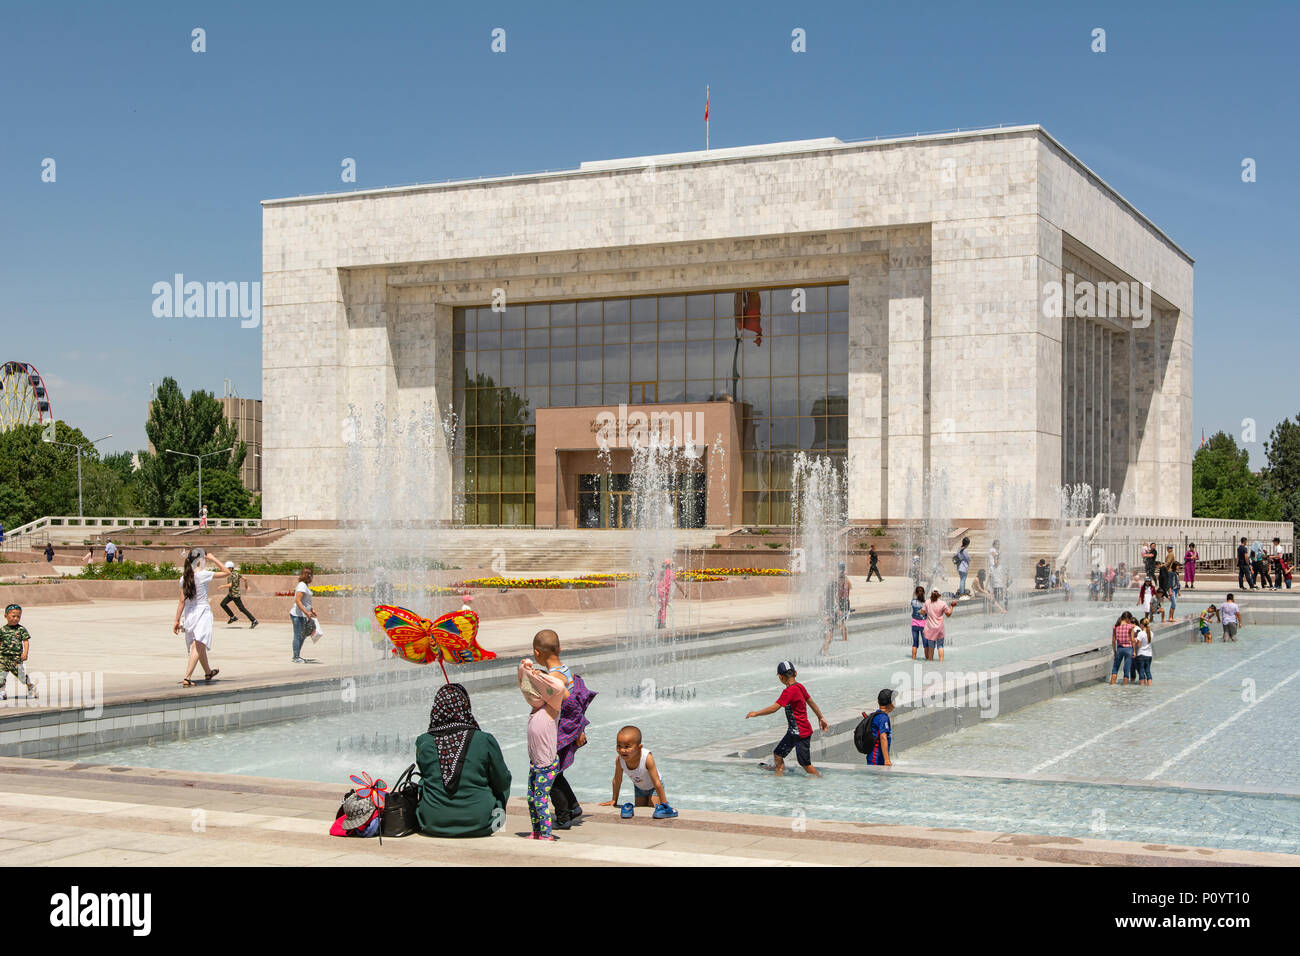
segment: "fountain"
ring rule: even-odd
[[[430,593],[430,585],[440,582],[439,563],[441,524],[435,517],[445,514],[452,494],[449,452],[456,439],[456,417],[440,418],[431,402],[405,416],[389,415],[383,403],[376,404],[368,424],[354,405],[342,426],[347,465],[342,488],[341,513],[348,516],[346,544],[342,553],[345,584],[352,588],[346,595],[321,599],[345,604],[349,624],[332,628],[340,641],[340,708],[356,719],[354,729],[363,734],[388,728],[367,726],[362,714],[381,711],[406,698],[430,699],[443,675],[433,666],[413,676],[410,666],[393,658],[373,616],[376,603],[395,603],[431,618],[455,606],[454,600]]]
[[[827,632],[828,602],[838,600],[839,566],[847,561],[847,513],[844,477],[832,459],[825,456],[810,456],[800,452],[794,456],[792,471],[792,511],[789,626],[790,642],[796,646],[814,639],[822,640]]]
[[[989,577],[1006,590],[1008,614],[991,617],[988,626],[1022,628],[1027,625],[1027,613],[1018,596],[1033,588],[1032,572],[1026,567],[1026,556],[1032,488],[1028,482],[1014,482],[1005,479],[988,483],[989,513],[993,520],[988,532],[990,548],[984,559],[984,564],[992,564],[993,542],[997,542],[998,571],[994,574],[991,568]],[[994,582],[987,585],[992,589]]]

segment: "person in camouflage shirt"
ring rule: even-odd
[[[9,673],[26,685],[29,698],[36,696],[35,685],[27,676],[23,664],[27,659],[29,648],[30,634],[21,624],[22,607],[16,604],[11,604],[6,607],[5,616],[6,623],[0,627],[0,679],[7,684]],[[0,700],[6,699],[5,687],[0,685]]]
[[[232,603],[251,621],[250,629],[255,628],[258,622],[242,603],[241,596],[242,577],[234,567],[234,563],[228,561],[225,565],[229,573],[228,584],[228,594],[220,603],[220,607],[228,616],[227,625],[237,622],[237,618],[228,606]]]

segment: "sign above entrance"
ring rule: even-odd
[[[705,431],[705,418],[703,410],[652,410],[648,412],[637,410],[629,412],[627,404],[620,404],[616,410],[602,410],[591,422],[591,431],[595,433],[598,445],[603,448],[615,447],[620,448],[645,447],[654,444],[685,448],[688,454],[698,446],[705,446],[709,443]]]

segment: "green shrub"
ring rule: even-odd
[[[145,547],[151,546],[153,542],[152,539],[145,539],[142,543]]]
[[[782,543],[776,542],[767,542],[765,545],[771,549],[779,549],[783,547]]]
[[[77,577],[86,580],[176,580],[181,576],[181,569],[167,563],[152,564],[144,562],[123,561],[110,564],[99,564],[84,566]]]
[[[886,533],[883,528],[879,527],[875,527],[871,532],[872,536],[877,537],[884,537]]]
[[[310,568],[318,575],[322,574],[339,573],[338,571],[321,567],[311,561],[283,561],[274,563],[245,563],[239,569],[242,575],[285,575],[289,574],[296,575],[304,568]]]

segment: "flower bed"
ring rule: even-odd
[[[789,576],[793,572],[783,568],[702,568],[693,573],[724,576]]]
[[[589,576],[582,578],[554,578],[550,577],[525,579],[494,577],[469,579],[457,583],[456,587],[479,588],[550,589],[581,589],[610,588],[614,586],[612,581]]]
[[[314,596],[330,597],[335,596],[350,596],[356,594],[371,595],[375,588],[371,585],[310,585],[310,590]],[[392,593],[404,595],[415,593],[425,595],[453,595],[461,593],[457,588],[434,586],[425,586],[421,588],[413,588],[407,585],[391,585],[389,589]],[[275,596],[293,596],[294,591],[276,591]]]

